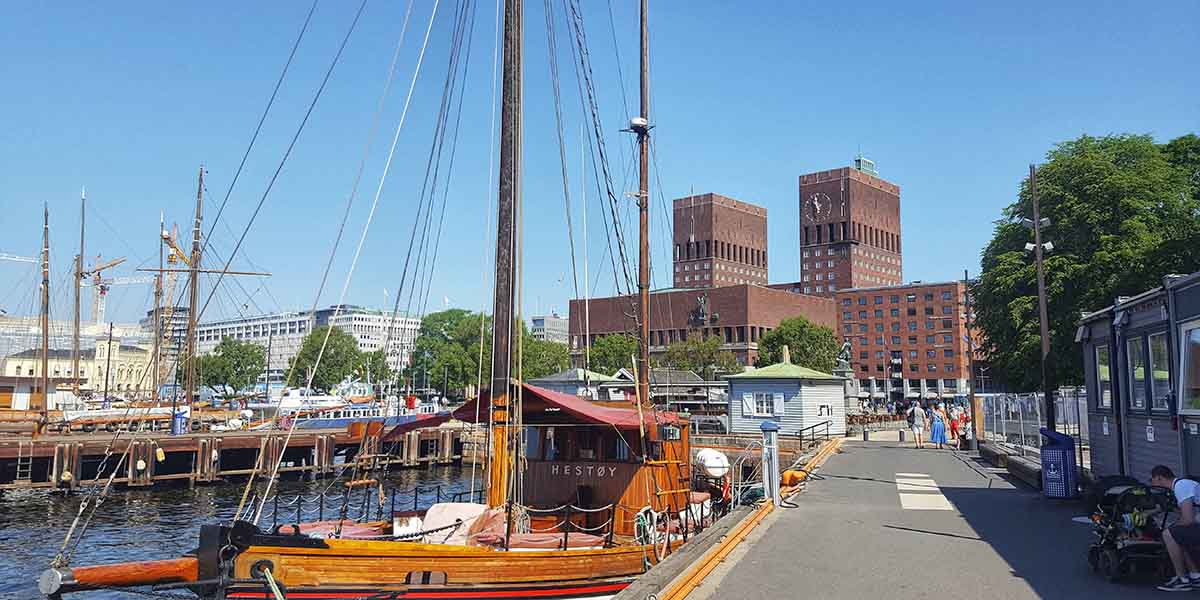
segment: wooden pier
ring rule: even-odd
[[[78,486],[108,479],[114,468],[119,468],[115,483],[131,487],[148,487],[160,482],[185,481],[192,485],[271,470],[282,457],[280,473],[319,478],[334,474],[340,466],[368,459],[375,468],[387,469],[452,464],[462,460],[462,429],[440,428],[411,431],[396,443],[380,443],[385,431],[378,422],[366,427],[360,426],[341,429],[296,429],[289,439],[286,431],[252,431],[198,432],[172,436],[165,432],[120,433],[100,432],[47,435],[35,439],[27,436],[0,437],[0,490],[47,488],[70,490]]]

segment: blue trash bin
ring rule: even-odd
[[[1074,439],[1070,436],[1050,430],[1046,428],[1041,428],[1039,433],[1047,439],[1041,450],[1042,480],[1043,493],[1046,498],[1067,499],[1074,498],[1078,495],[1077,490],[1077,470]]]
[[[174,412],[171,425],[171,435],[180,435],[188,432],[188,421],[187,414],[182,411]]]

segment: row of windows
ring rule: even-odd
[[[814,286],[806,286],[802,289],[804,294],[810,294],[815,293],[819,294],[826,291],[824,286],[820,285]],[[831,283],[827,287],[830,292],[836,291],[837,288],[835,284]]]
[[[854,333],[856,328],[854,323],[843,323],[842,328],[843,333]],[[857,323],[857,332],[862,333],[868,332],[871,328],[868,323]],[[949,319],[943,319],[941,322],[942,329],[949,329],[953,327],[953,321]],[[918,331],[918,325],[916,321],[909,321],[907,324],[908,331],[913,332]],[[935,329],[937,323],[933,320],[926,320],[924,328],[927,330]],[[901,326],[899,322],[894,322],[889,325],[892,332],[901,332]],[[879,332],[883,332],[885,327],[883,323],[874,323],[874,331]]]
[[[764,268],[767,268],[767,251],[742,246],[721,241],[705,240],[682,243],[684,244],[675,244],[675,260],[687,260],[701,258],[718,258]]]
[[[851,240],[858,241],[874,247],[898,254],[900,253],[900,235],[855,222],[838,222],[825,224],[805,225],[802,231],[802,245],[809,245]]]
[[[943,349],[942,355],[947,358],[951,358],[955,356],[955,351],[951,349]],[[926,352],[926,357],[933,358],[937,356],[937,351],[934,349],[928,349]],[[859,356],[860,359],[868,359],[870,356],[870,351],[860,351]],[[875,359],[884,359],[884,351],[880,350],[875,352]],[[909,358],[918,358],[918,350],[909,350]],[[893,351],[893,355],[899,353]]]
[[[869,337],[862,336],[857,338],[859,346],[871,346]],[[953,343],[953,334],[941,333],[942,343]],[[875,344],[881,346],[885,346],[888,338],[881,335],[875,338]],[[892,346],[897,346],[901,345],[901,336],[891,336],[890,341]],[[907,345],[917,345],[917,336],[907,336]],[[935,343],[935,335],[926,335],[926,343]],[[855,338],[848,337],[844,337],[844,341],[853,341]]]
[[[842,299],[842,306],[849,306],[855,303],[859,305],[868,305],[868,296],[859,296],[855,298],[846,297]],[[954,293],[948,289],[940,293],[941,300],[946,301],[954,300]],[[877,305],[884,303],[884,295],[875,295],[870,297],[870,303]],[[917,294],[913,293],[909,293],[905,295],[906,302],[911,303],[917,301]],[[933,301],[935,296],[934,292],[927,292],[923,294],[923,299],[928,302]],[[892,304],[898,304],[901,296],[892,294],[888,297],[888,301]]]
[[[716,263],[715,270],[722,271],[727,271],[738,274],[747,275],[754,275],[762,277],[766,277],[766,271],[748,268],[727,266],[721,263]],[[675,265],[675,271],[677,274],[681,272],[709,270],[713,265],[707,261],[703,263]],[[699,280],[699,276],[696,276],[696,280]],[[705,279],[709,279],[706,275]]]
[[[940,384],[941,389],[950,390],[956,390],[958,387],[958,379],[907,379],[902,381],[900,385],[894,386],[897,389],[907,388],[913,391],[925,390],[930,391],[938,389]],[[859,380],[861,390],[891,390],[893,386],[889,379],[865,378]]]
[[[955,307],[948,305],[940,306],[940,314],[947,316],[955,315]],[[897,318],[901,316],[900,308],[891,308],[889,311],[889,317]],[[842,311],[842,319],[845,321],[854,319],[854,313],[851,311]],[[926,306],[923,311],[925,316],[934,316],[936,311],[934,307]],[[905,312],[908,317],[917,316],[917,309],[914,307],[908,307]],[[867,319],[869,316],[867,310],[861,310],[857,312],[858,319]],[[884,314],[882,309],[874,309],[872,316],[875,318],[883,318]]]
[[[944,363],[944,372],[953,372],[958,369],[954,363]],[[916,363],[910,363],[907,369],[911,372],[921,372],[921,365]],[[938,365],[933,363],[927,363],[927,372],[938,372]],[[875,372],[880,373],[885,373],[885,365],[881,364],[875,364]],[[859,364],[860,371],[865,372],[869,372],[869,365],[865,364]]]
[[[815,249],[803,251],[803,258],[810,258],[810,251],[812,257],[820,257],[824,255],[833,256],[848,256],[847,248],[830,248],[826,249],[816,248]]]

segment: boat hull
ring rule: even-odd
[[[631,580],[569,583],[557,584],[493,586],[485,585],[455,586],[410,586],[400,589],[371,586],[358,586],[336,589],[287,587],[286,598],[300,600],[342,600],[366,598],[373,600],[406,600],[411,599],[434,600],[486,600],[532,598],[550,600],[571,600],[575,599],[604,600],[612,598],[631,584]],[[275,600],[273,593],[262,586],[229,588],[224,597],[230,600]]]

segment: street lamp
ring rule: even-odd
[[[1044,270],[1044,254],[1053,250],[1053,244],[1049,241],[1042,242],[1042,228],[1050,225],[1049,219],[1041,217],[1039,200],[1036,188],[1036,166],[1030,164],[1030,192],[1033,208],[1033,219],[1022,218],[1022,223],[1034,231],[1034,243],[1025,243],[1025,250],[1034,252],[1037,272],[1037,277],[1041,347],[1041,386],[1043,391],[1047,420],[1047,428],[1051,431],[1056,431],[1056,422],[1055,407],[1049,383],[1047,363],[1049,352],[1048,317]]]

